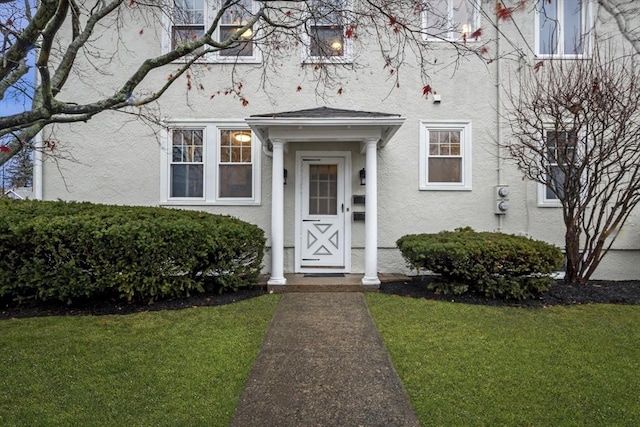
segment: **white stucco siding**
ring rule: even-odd
[[[431,86],[441,98],[440,104],[422,94],[422,83],[416,69],[402,69],[399,87],[394,87],[377,52],[356,51],[356,70],[337,69],[339,83],[329,87],[318,97],[310,68],[300,66],[299,51],[270,71],[265,88],[260,81],[262,65],[237,65],[236,72],[249,105],[243,106],[237,96],[223,94],[230,84],[231,65],[213,64],[195,66],[191,73],[192,88],[188,91],[186,77],[179,80],[153,108],[164,120],[199,120],[204,121],[241,120],[252,115],[325,106],[346,109],[400,114],[406,120],[393,138],[377,154],[378,186],[378,271],[383,272],[408,272],[394,242],[404,234],[431,233],[468,226],[481,231],[501,231],[529,236],[563,246],[563,227],[561,209],[537,207],[537,185],[524,179],[512,163],[499,158],[498,141],[499,91],[506,88],[498,83],[516,82],[519,63],[515,59],[487,62],[475,57],[462,58],[455,70],[453,66],[435,66],[430,70]],[[162,205],[161,182],[166,179],[161,170],[161,126],[148,126],[128,115],[106,111],[88,122],[49,129],[44,137],[57,139],[61,157],[67,150],[70,155],[55,162],[48,160],[44,164],[43,195],[44,199],[83,200],[105,203],[137,205]],[[419,190],[421,122],[464,121],[471,125],[471,190]],[[284,266],[286,273],[294,270],[296,173],[296,155],[298,151],[351,151],[351,194],[364,195],[357,173],[366,163],[358,142],[340,143],[290,143],[284,157],[284,167],[289,171],[284,191]],[[68,91],[81,91],[91,98],[108,92],[118,85],[117,72],[132,72],[140,59],[140,52],[159,53],[158,34],[146,28],[141,35],[139,26],[133,25],[122,30],[116,59],[104,62],[104,67],[114,67],[101,81],[72,80]],[[236,216],[261,227],[269,238],[271,230],[271,185],[272,161],[268,155],[260,152],[261,202],[253,206],[167,204],[171,207],[193,209]],[[640,263],[640,213],[638,208],[620,234],[614,250],[597,273],[598,278],[639,278],[637,267]],[[502,44],[502,50],[529,52],[527,46],[533,39],[533,23],[523,21],[528,14],[517,16],[519,27],[502,22],[501,29],[516,40],[515,45]],[[353,272],[364,272],[364,222],[351,222],[351,260]],[[494,214],[496,184],[509,185],[509,211],[501,216]],[[432,54],[439,64],[450,62],[456,53],[444,44],[436,45]],[[170,66],[153,73],[160,83],[176,68]],[[118,46],[111,37],[99,40],[102,46]],[[264,262],[266,272],[270,268],[270,254],[268,250]],[[501,66],[502,80],[498,81],[497,66]],[[503,139],[509,138],[503,122]],[[351,212],[365,208],[351,205]],[[517,30],[522,32],[528,43],[523,42]],[[487,38],[492,36],[490,27],[486,27]],[[491,43],[490,52],[498,48]]]

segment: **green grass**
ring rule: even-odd
[[[148,312],[123,316],[56,317],[0,320],[0,426],[227,426],[232,418],[238,400],[278,300],[277,296],[264,296],[224,306],[170,311]]]
[[[640,426],[640,306],[592,305],[530,309],[487,307],[406,298],[381,294],[366,294],[369,308],[387,347],[420,421],[422,426]]]

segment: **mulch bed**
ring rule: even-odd
[[[478,304],[496,306],[507,306],[536,308],[557,305],[567,305],[601,303],[624,304],[629,304],[633,305],[640,304],[640,280],[624,281],[604,281],[594,280],[585,285],[569,286],[560,281],[551,286],[548,292],[536,299],[516,300],[491,299],[479,294],[469,293],[462,295],[446,295],[437,293],[428,289],[427,284],[436,278],[432,276],[423,276],[409,281],[389,283],[381,285],[380,291],[384,293],[416,298],[422,298],[472,304]]]
[[[383,283],[379,292],[406,297],[495,306],[504,306],[538,308],[547,306],[601,303],[640,305],[640,280],[626,281],[594,281],[582,286],[569,286],[559,282],[553,285],[548,292],[539,298],[519,301],[507,301],[499,299],[492,299],[472,293],[457,296],[440,294],[429,290],[426,284],[434,278],[429,276],[405,281]],[[267,294],[266,288],[257,286],[233,292],[220,293],[214,290],[188,297],[164,301],[158,301],[152,304],[136,303],[128,303],[112,299],[77,301],[72,306],[55,302],[26,305],[16,307],[6,303],[0,305],[0,319],[66,315],[71,316],[94,315],[129,314],[138,312],[182,309],[186,308],[223,305]]]

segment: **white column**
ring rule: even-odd
[[[270,285],[286,285],[286,280],[284,273],[284,187],[284,179],[283,175],[284,167],[284,141],[276,140],[271,142],[273,146],[272,177],[272,199],[271,228],[271,276],[267,283]]]
[[[361,283],[364,285],[379,285],[380,281],[377,274],[377,142],[377,138],[364,141],[366,161],[365,165],[366,174],[365,197],[365,273]]]

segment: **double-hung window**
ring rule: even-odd
[[[590,23],[590,0],[545,0],[537,2],[536,11],[536,30],[535,34],[536,54],[541,57],[553,57],[580,58],[588,55],[590,43],[589,37]]]
[[[227,40],[242,29],[250,20],[253,13],[253,0],[237,0],[227,9],[222,17],[219,27],[218,36],[219,41]],[[223,50],[218,52],[219,57],[237,57],[250,58],[254,56],[254,45],[249,41],[253,36],[253,29],[247,29],[239,35],[240,44],[231,48]]]
[[[444,122],[422,122],[421,124],[420,153],[420,168],[419,189],[424,190],[471,190],[472,186],[471,173],[471,122],[448,121]]]
[[[424,0],[422,11],[422,16],[424,31],[424,36],[428,40],[463,41],[470,40],[470,36],[480,28],[480,5],[478,0]]]
[[[303,34],[304,46],[303,61],[312,63],[323,62],[332,62],[343,63],[352,61],[352,38],[347,36],[347,31],[349,18],[348,14],[351,10],[351,0],[311,0],[309,5],[310,11],[306,27],[307,33]]]
[[[180,128],[172,131],[171,139],[172,143],[171,150],[170,179],[171,183],[170,190],[170,197],[175,198],[198,198],[203,196],[204,171],[203,142],[203,129]]]
[[[233,122],[209,123],[187,122],[170,124],[165,136],[165,150],[162,150],[162,203],[187,205],[218,204],[235,205],[260,203],[260,144],[255,140],[254,136],[243,122]]]
[[[561,205],[565,192],[566,171],[569,167],[570,163],[574,162],[577,146],[577,133],[572,131],[564,131],[548,130],[544,132],[543,141],[543,153],[542,166],[544,170],[543,184],[540,184],[539,193],[539,205],[543,207],[547,206],[552,207],[557,207]]]
[[[180,45],[197,39],[204,35],[206,15],[205,12],[205,0],[174,0],[172,12],[171,39],[171,49],[175,49]]]
[[[169,30],[164,44],[166,52],[183,44],[200,38],[213,23],[221,7],[226,4],[224,12],[213,34],[213,39],[221,43],[228,41],[232,37],[237,36],[237,40],[228,46],[204,55],[198,59],[204,62],[242,62],[255,63],[261,60],[259,51],[252,41],[254,34],[253,28],[244,28],[256,12],[256,2],[252,0],[233,0],[227,4],[224,0],[173,0],[171,18],[168,26]],[[202,49],[211,49],[206,46]]]
[[[218,198],[252,198],[253,192],[253,142],[250,130],[225,129],[220,131],[219,151],[218,162]]]

